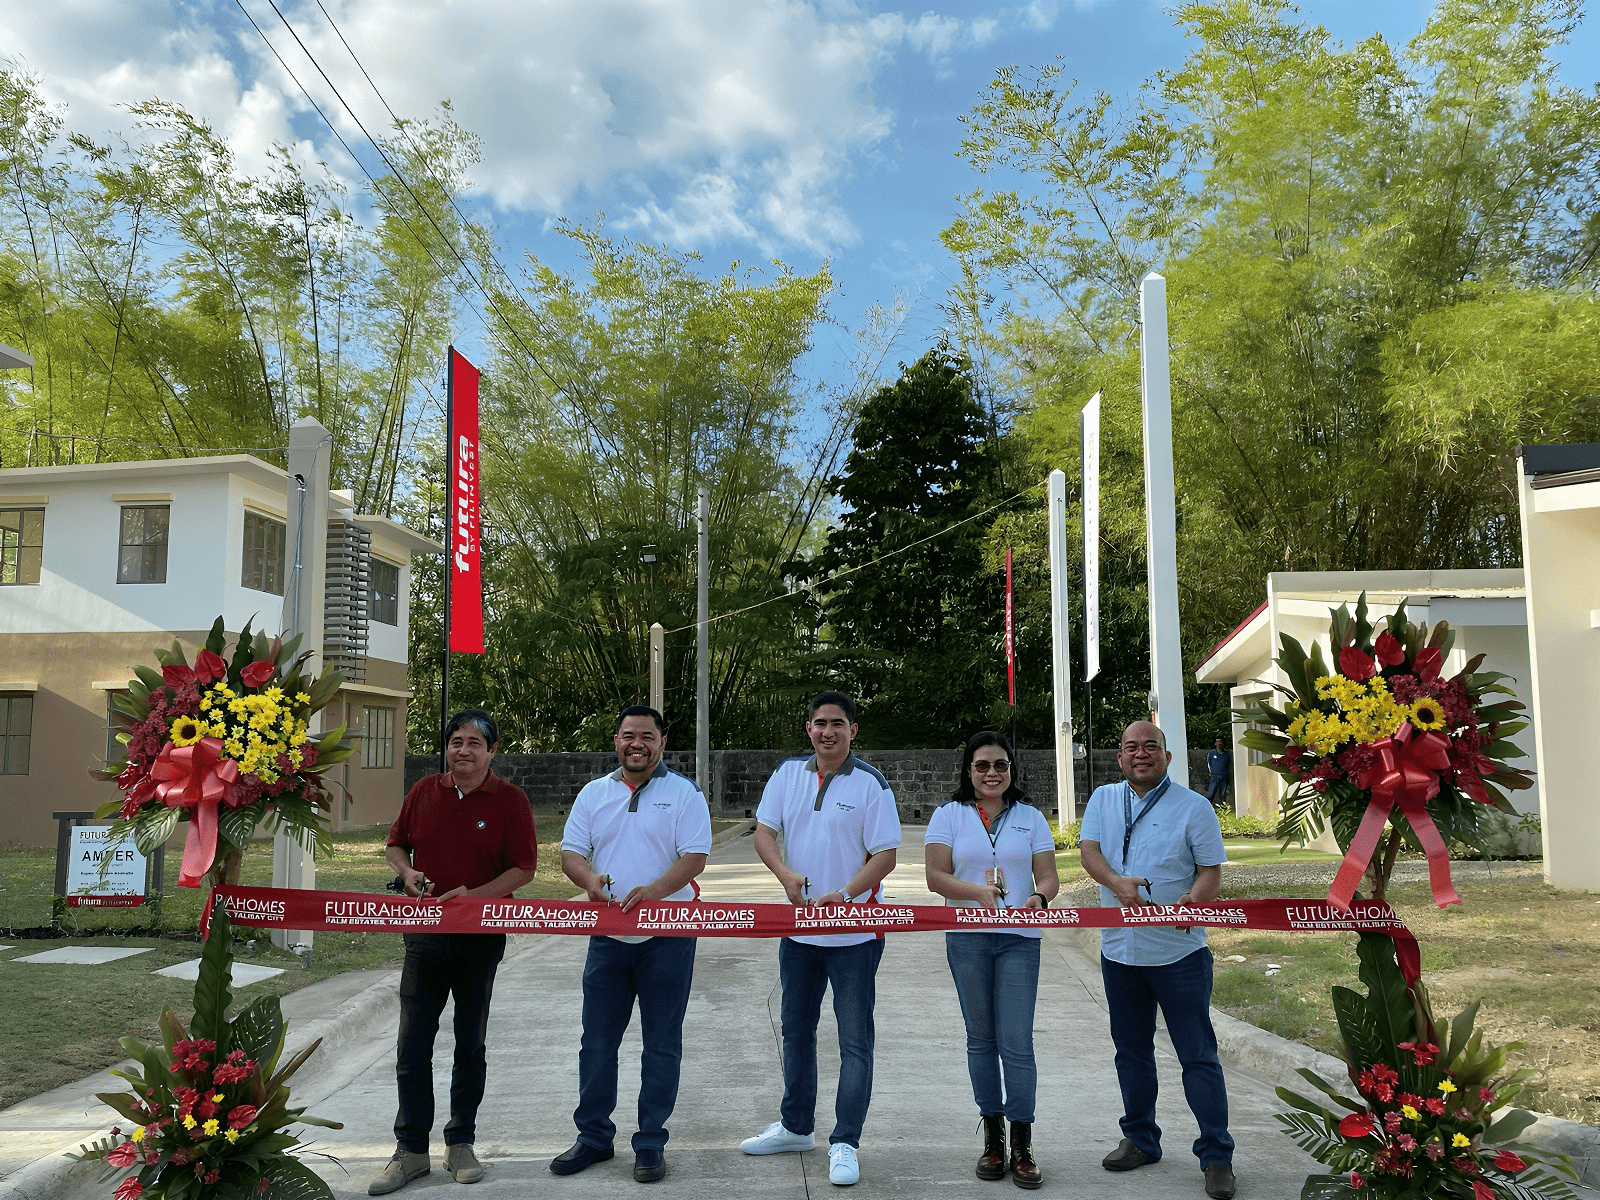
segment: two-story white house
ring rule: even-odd
[[[178,638],[192,658],[219,613],[231,635],[249,623],[274,635],[283,628],[283,597],[296,554],[286,472],[250,455],[0,470],[0,840],[29,845],[54,844],[52,811],[93,809],[116,795],[113,784],[92,780],[87,772],[116,751],[108,694],[125,688],[134,664],[154,665],[153,650]],[[350,679],[322,716],[324,729],[344,723],[362,736],[361,753],[331,770],[337,827],[392,820],[403,798],[407,690],[408,622],[412,555],[443,553],[440,544],[384,517],[355,513],[349,493],[331,492],[328,501],[326,586],[322,653]]]

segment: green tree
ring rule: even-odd
[[[528,749],[604,748],[617,707],[647,698],[647,628],[655,621],[667,628],[666,706],[676,748],[694,745],[697,493],[707,485],[711,505],[712,729],[714,745],[767,744],[797,736],[801,677],[793,674],[815,624],[803,597],[766,604],[789,589],[787,565],[804,545],[822,495],[831,430],[818,449],[803,445],[796,428],[804,387],[795,371],[832,286],[826,271],[799,277],[778,264],[770,278],[734,266],[720,277],[704,278],[696,257],[612,239],[598,229],[570,227],[587,263],[586,280],[562,274],[532,259],[520,282],[486,269],[498,307],[511,319],[494,327],[497,351],[484,376],[482,411],[487,601],[495,632],[488,656],[463,665],[452,697],[479,699],[507,716],[507,735]],[[414,687],[432,688],[438,651],[419,645],[414,654]]]
[[[1057,404],[1074,411],[1093,389],[1105,392],[1109,443],[1138,446],[1137,280],[1154,267],[1168,279],[1179,505],[1179,578],[1186,651],[1191,663],[1258,601],[1267,571],[1514,565],[1519,559],[1513,456],[1519,441],[1594,440],[1600,433],[1600,329],[1592,296],[1600,231],[1592,137],[1600,121],[1600,97],[1558,84],[1552,54],[1579,14],[1571,0],[1508,0],[1488,6],[1445,0],[1404,49],[1376,37],[1346,48],[1277,0],[1229,0],[1175,10],[1195,49],[1181,68],[1155,74],[1126,113],[1104,95],[1080,103],[1056,67],[1002,71],[968,121],[963,153],[978,171],[1014,167],[1039,191],[975,190],[944,238],[964,267],[950,310],[964,336],[981,346],[1032,408],[1019,430],[1042,461],[1076,461],[1075,420],[1048,416]],[[1136,454],[1127,452],[1104,510],[1109,538],[1130,554],[1142,545],[1142,483]],[[1123,686],[1143,692],[1143,672]]]
[[[861,704],[864,744],[883,746],[951,745],[1001,719],[1006,700],[1003,649],[1003,578],[984,560],[985,512],[1003,501],[1001,449],[989,416],[975,394],[967,357],[940,344],[906,367],[895,382],[880,389],[862,407],[843,472],[829,484],[842,510],[807,572],[821,581],[828,630],[820,661],[828,663]]]

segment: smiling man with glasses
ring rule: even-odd
[[[1108,1171],[1127,1171],[1159,1160],[1161,1131],[1155,1120],[1158,1081],[1153,1043],[1158,1005],[1181,1064],[1184,1093],[1200,1129],[1192,1148],[1203,1168],[1206,1194],[1214,1200],[1229,1200],[1235,1193],[1226,1089],[1209,1012],[1213,977],[1212,957],[1203,926],[1103,929],[1102,970],[1124,1111],[1120,1146],[1102,1161]],[[1161,730],[1149,721],[1130,724],[1122,737],[1117,758],[1126,781],[1096,788],[1086,808],[1079,837],[1082,866],[1100,884],[1103,906],[1204,903],[1217,897],[1225,854],[1217,813],[1206,799],[1168,777],[1171,756]]]

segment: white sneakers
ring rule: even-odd
[[[833,1143],[829,1149],[829,1179],[832,1184],[840,1186],[853,1185],[859,1181],[860,1173],[856,1149],[846,1143]]]
[[[740,1147],[745,1154],[755,1155],[809,1151],[815,1147],[814,1134],[797,1134],[787,1130],[779,1120],[771,1124],[762,1133],[741,1142]],[[845,1143],[836,1143],[829,1146],[829,1179],[832,1184],[840,1186],[853,1185],[860,1180],[860,1172],[856,1149]]]
[[[814,1134],[797,1134],[787,1130],[780,1121],[772,1123],[760,1134],[744,1140],[740,1145],[741,1151],[753,1155],[764,1155],[777,1153],[807,1151],[814,1148],[815,1143]]]

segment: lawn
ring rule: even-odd
[[[1229,863],[1303,863],[1314,862],[1337,863],[1340,857],[1320,851],[1293,847],[1283,850],[1278,842],[1267,839],[1231,840],[1224,842]],[[1063,888],[1088,878],[1082,867],[1078,850],[1074,848],[1057,852],[1058,870]]]
[[[1475,998],[1484,1001],[1477,1026],[1490,1041],[1522,1041],[1527,1048],[1512,1059],[1514,1065],[1539,1067],[1544,1072],[1522,1102],[1529,1107],[1587,1123],[1600,1123],[1600,894],[1559,891],[1534,878],[1497,881],[1463,881],[1457,885],[1464,903],[1441,910],[1433,905],[1426,883],[1393,885],[1389,899],[1421,944],[1423,971],[1437,1018],[1448,1019]],[[1214,1003],[1225,1011],[1282,1036],[1337,1055],[1339,1041],[1328,993],[1334,983],[1357,986],[1353,934],[1260,934],[1214,928],[1209,935],[1217,961]],[[1269,888],[1224,888],[1224,896],[1324,896],[1323,888],[1276,885]],[[1270,964],[1281,969],[1266,976]]]
[[[0,1018],[0,1108],[112,1065],[125,1057],[116,1038],[129,1035],[152,1040],[161,1008],[168,1004],[187,1022],[194,983],[151,974],[155,970],[199,956],[194,931],[203,898],[198,891],[174,888],[164,900],[160,917],[165,936],[116,935],[115,929],[151,925],[149,910],[67,909],[67,928],[113,930],[88,936],[11,940],[11,948],[0,951],[0,986],[7,1000]],[[400,934],[317,933],[309,965],[258,936],[252,952],[238,951],[237,961],[286,968],[285,973],[236,991],[241,999],[289,992],[344,971],[398,967],[404,951]],[[5,929],[28,929],[49,925],[54,865],[53,850],[0,849],[0,941]],[[377,892],[394,876],[383,857],[386,825],[334,833],[331,855],[317,861],[317,886],[329,890]],[[562,818],[540,817],[539,872],[518,896],[567,898],[576,890],[559,870]],[[13,964],[10,960],[66,945],[109,945],[150,948],[148,952],[99,966]],[[271,882],[271,842],[261,841],[246,856],[241,882],[266,887]],[[176,855],[168,863],[169,879],[176,877]],[[713,827],[718,832],[735,822],[718,820]]]

